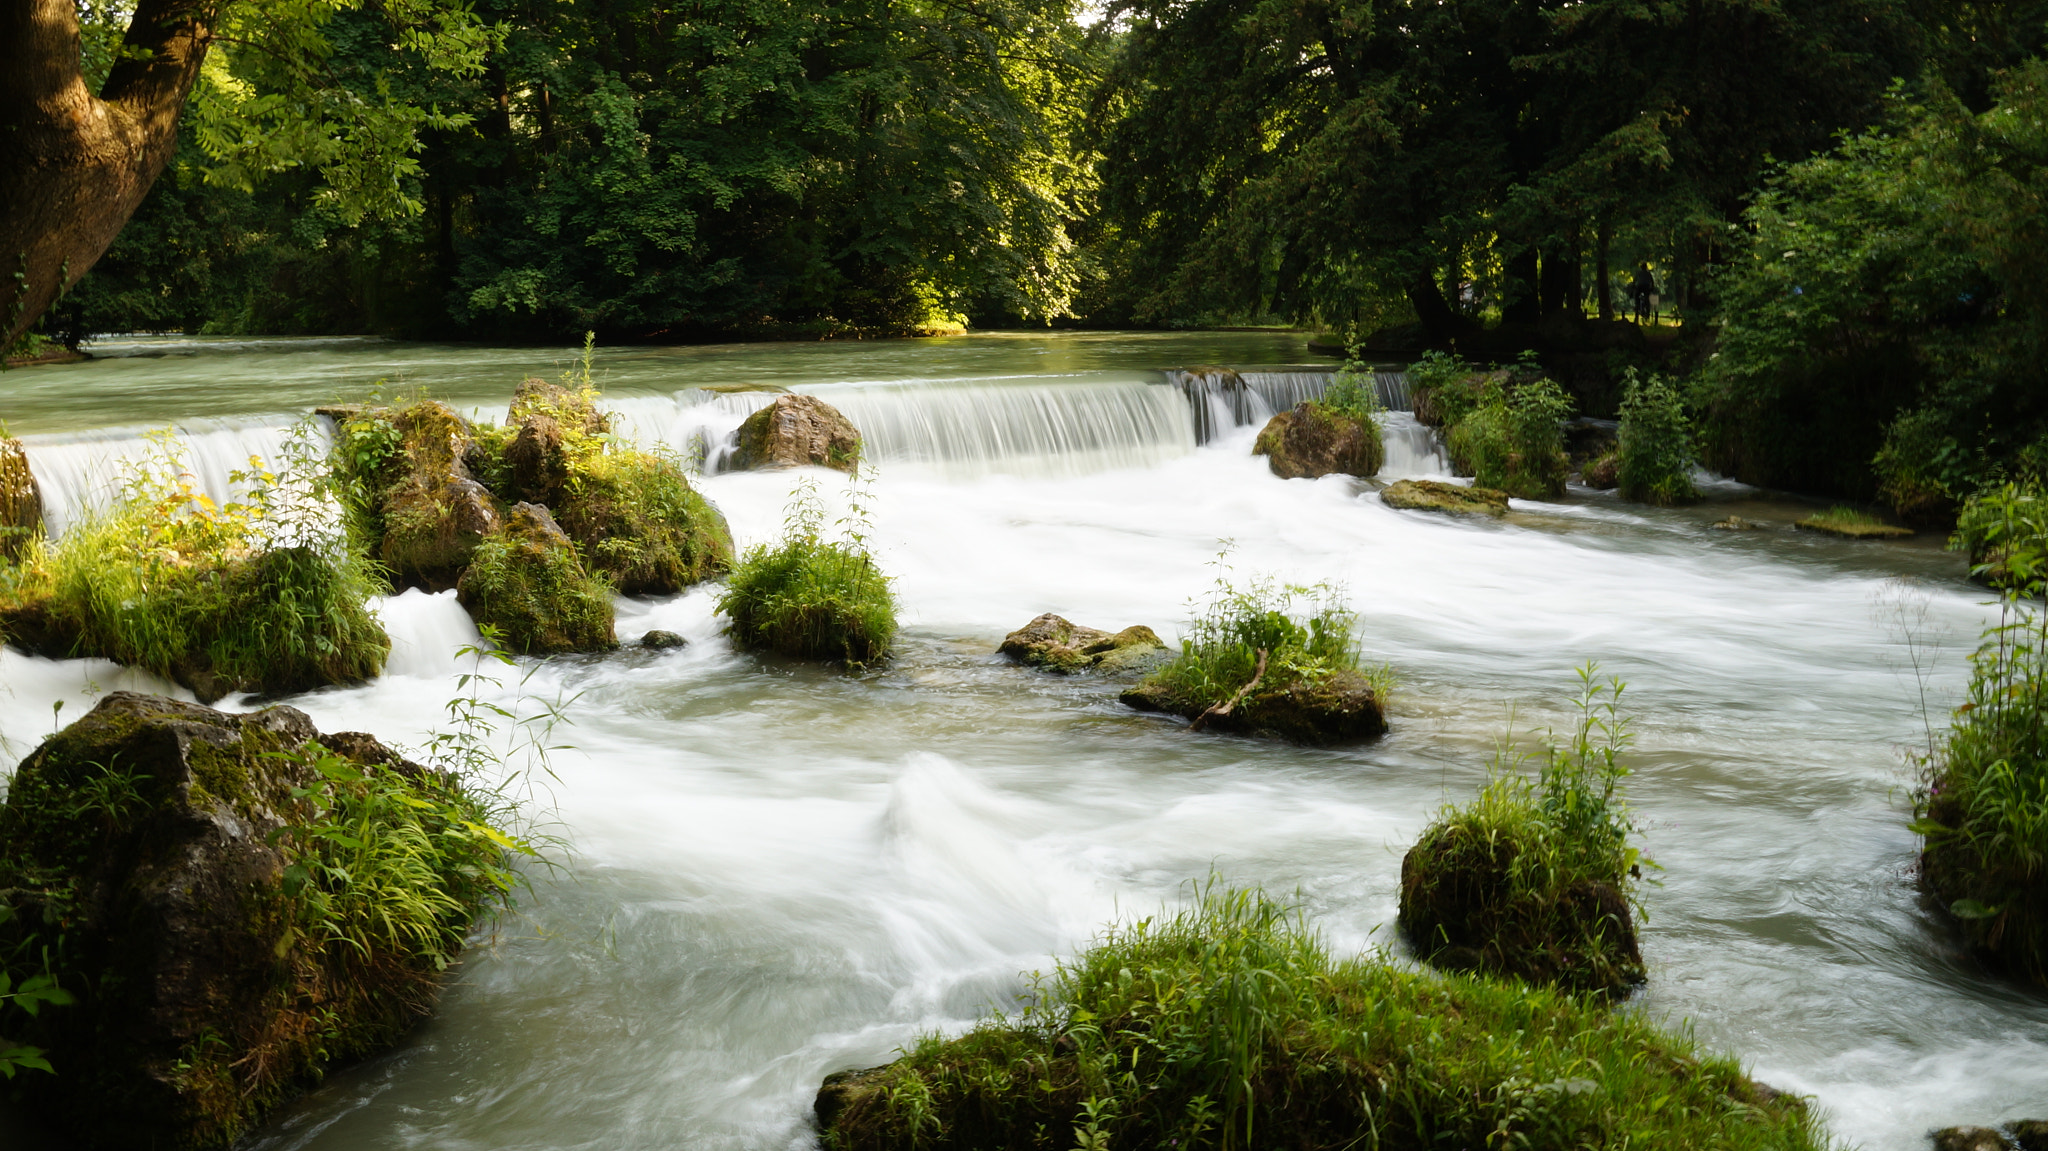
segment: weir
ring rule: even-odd
[[[1198,442],[1207,443],[1232,428],[1263,423],[1278,412],[1321,397],[1337,374],[1329,370],[1296,370],[1284,371],[1199,368],[1166,372],[1169,382],[1186,396],[1195,422]],[[1406,371],[1374,368],[1371,373],[1382,410],[1407,411],[1411,403]]]
[[[22,443],[40,489],[46,531],[53,539],[89,513],[111,506],[144,470],[162,471],[173,468],[191,477],[193,489],[220,505],[245,498],[254,485],[235,476],[262,468],[276,472],[283,466],[293,420],[281,418],[250,421],[198,421],[170,427],[167,435],[155,435],[160,429],[117,428],[83,433],[22,437]],[[330,438],[327,421],[316,421],[307,449],[324,456]]]

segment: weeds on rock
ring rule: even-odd
[[[1796,1151],[1830,1146],[1799,1100],[1759,1089],[1734,1064],[1640,1018],[1548,989],[1399,970],[1379,955],[1334,960],[1297,912],[1260,893],[1210,882],[1183,908],[1111,927],[1082,953],[1038,979],[1017,1014],[988,1020],[956,1039],[923,1038],[889,1066],[829,1078],[817,1101],[826,1146],[843,1151],[911,1148],[994,1149],[1123,1147],[1414,1151],[1446,1147],[1670,1147]]]
[[[826,539],[823,532],[824,509],[815,481],[807,477],[799,485],[786,512],[783,536],[778,544],[751,547],[733,570],[717,606],[729,619],[727,631],[741,647],[799,657],[843,661],[850,665],[867,665],[888,656],[897,627],[896,605],[889,578],[880,572],[868,547],[867,490],[854,487],[851,515],[840,523],[841,540]]]
[[[1453,424],[1447,424],[1446,447],[1457,472],[1474,476],[1476,485],[1500,490],[1519,498],[1554,498],[1562,494],[1569,469],[1561,422],[1572,411],[1572,401],[1554,379],[1539,378],[1511,385],[1506,380],[1489,377],[1480,389],[1475,406]]]
[[[1662,375],[1641,376],[1632,367],[1624,373],[1624,397],[1621,404],[1618,455],[1615,476],[1622,498],[1663,506],[1689,502],[1698,496],[1692,477],[1695,460],[1693,435],[1680,390]]]
[[[1578,991],[1623,992],[1645,978],[1630,911],[1645,860],[1628,841],[1633,824],[1620,790],[1628,769],[1622,756],[1632,741],[1628,719],[1620,712],[1621,680],[1599,681],[1591,664],[1581,670],[1576,730],[1561,744],[1551,735],[1536,753],[1518,747],[1511,729],[1496,752],[1488,782],[1470,804],[1446,808],[1403,859],[1400,924],[1419,953],[1446,968],[1479,970]],[[1531,758],[1538,764],[1533,779],[1526,768]]]

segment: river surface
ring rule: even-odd
[[[622,639],[659,626],[689,637],[686,649],[522,663],[494,693],[507,702],[560,701],[571,718],[547,769],[520,780],[560,846],[518,912],[476,943],[432,1019],[401,1049],[335,1075],[249,1140],[251,1149],[809,1148],[811,1096],[825,1073],[883,1062],[921,1032],[961,1030],[1115,917],[1148,914],[1209,873],[1296,897],[1338,951],[1392,947],[1400,856],[1440,806],[1471,795],[1513,707],[1520,727],[1567,724],[1580,663],[1623,678],[1639,741],[1629,793],[1663,882],[1646,893],[1648,987],[1627,1005],[1742,1058],[1763,1081],[1813,1096],[1843,1141],[1875,1150],[1921,1148],[1931,1127],[2048,1115],[2048,997],[1980,971],[1913,887],[1907,759],[1958,698],[1986,599],[1934,539],[1855,545],[1788,530],[1805,508],[1723,483],[1705,505],[1661,512],[1585,491],[1484,523],[1388,510],[1362,480],[1279,481],[1248,451],[1256,427],[1227,427],[1199,446],[1185,398],[1160,372],[1200,364],[1280,367],[1313,359],[1294,335],[1089,333],[861,344],[759,345],[602,353],[598,376],[637,435],[702,454],[762,396],[686,393],[703,383],[793,386],[841,403],[885,448],[868,500],[873,544],[903,603],[901,653],[885,667],[856,675],[737,653],[720,637],[712,589],[619,605]],[[1387,738],[1328,751],[1204,734],[1118,706],[1114,682],[1025,671],[993,656],[1002,635],[1045,610],[1109,630],[1144,622],[1170,638],[1217,573],[1219,551],[1234,575],[1342,583],[1369,657],[1400,675]],[[573,351],[378,343],[130,341],[150,354],[8,373],[0,412],[53,473],[120,456],[134,441],[87,430],[177,421],[236,450],[273,444],[277,418],[386,386],[499,406],[522,375],[559,373]],[[451,599],[409,593],[381,606],[397,644],[390,675],[370,685],[294,698],[319,724],[416,744],[441,723],[469,626]],[[47,661],[0,654],[0,772],[98,691],[151,684],[105,663]],[[744,545],[774,538],[797,473],[738,473],[701,481]],[[1708,530],[1731,510],[1769,525],[1753,533]],[[1431,471],[1427,451],[1403,450],[1392,470]],[[815,473],[836,509],[844,482]]]

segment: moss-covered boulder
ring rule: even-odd
[[[397,582],[436,591],[453,587],[478,543],[498,527],[498,512],[491,492],[471,474],[469,463],[476,451],[476,438],[469,423],[445,403],[421,399],[400,409],[366,408],[339,422],[335,459],[359,525],[375,553]]]
[[[1377,427],[1371,419],[1334,411],[1314,402],[1305,402],[1272,417],[1257,437],[1253,454],[1266,456],[1272,473],[1282,478],[1314,478],[1335,473],[1363,477],[1375,475],[1384,464],[1384,447]]]
[[[0,558],[16,562],[22,557],[29,543],[43,528],[42,506],[39,486],[33,474],[24,448],[19,440],[0,432]]]
[[[1430,480],[1401,480],[1390,485],[1380,493],[1382,502],[1390,507],[1406,510],[1421,510],[1458,514],[1500,516],[1509,511],[1508,496],[1505,492],[1479,487],[1470,487]]]
[[[544,506],[522,502],[509,509],[502,526],[479,543],[457,586],[458,600],[478,624],[495,626],[510,651],[537,655],[617,648],[613,616],[613,587],[606,579],[587,570],[574,544]]]
[[[1619,487],[1620,455],[1619,450],[1611,450],[1586,462],[1581,471],[1581,483],[1597,490],[1611,490]]]
[[[1149,677],[1119,694],[1120,702],[1136,710],[1174,714],[1217,731],[1269,736],[1309,746],[1323,746],[1379,736],[1387,730],[1384,701],[1366,676],[1350,668],[1319,668],[1305,673],[1298,669],[1272,666],[1254,687],[1228,702],[1185,691],[1160,676]]]
[[[1888,523],[1868,514],[1838,508],[1797,521],[1794,526],[1800,530],[1857,540],[1909,538],[1915,534],[1910,528]]]
[[[507,427],[518,427],[531,417],[545,417],[577,434],[592,436],[603,435],[611,431],[610,415],[597,406],[598,395],[593,389],[585,388],[573,390],[535,377],[523,380],[516,388],[508,410]]]
[[[858,468],[862,441],[858,431],[838,410],[812,396],[786,393],[750,416],[737,430],[730,465],[734,471],[802,466],[821,466],[852,473]]]
[[[1077,625],[1055,614],[1045,613],[1007,635],[998,650],[1000,654],[1024,664],[1062,673],[1096,670],[1111,672],[1129,670],[1166,655],[1167,648],[1151,628],[1138,624],[1113,633]]]
[[[2013,1151],[2014,1143],[1998,1130],[1976,1126],[1959,1126],[1936,1130],[1930,1137],[1934,1151]]]
[[[483,817],[457,801],[451,781],[408,763],[360,732],[323,737],[303,713],[285,706],[239,716],[158,697],[116,692],[22,761],[0,813],[0,961],[18,977],[48,973],[75,1001],[28,1015],[0,1004],[0,1036],[43,1048],[56,1073],[24,1073],[14,1081],[40,1116],[74,1146],[189,1151],[227,1146],[276,1104],[317,1080],[326,1067],[390,1046],[432,1009],[442,975],[484,899],[461,875],[499,849],[453,859],[418,851],[404,873],[365,861],[344,879],[331,870],[333,842],[310,831],[342,817],[367,858],[410,835],[461,832],[454,818]],[[418,937],[377,929],[367,906],[403,919],[400,901],[421,912]],[[404,796],[387,807],[364,802],[371,796]],[[367,893],[355,884],[394,883]]]
[[[731,570],[735,546],[728,524],[718,509],[691,484],[678,463],[669,457],[622,447],[579,458],[553,507],[560,526],[579,547],[588,568],[609,578],[622,594],[669,594]]]

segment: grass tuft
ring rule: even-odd
[[[1695,455],[1692,431],[1679,388],[1660,375],[1641,376],[1632,368],[1625,373],[1615,477],[1623,498],[1666,507],[1691,501],[1698,496],[1692,477]]]
[[[798,657],[842,661],[850,665],[867,665],[888,656],[897,627],[896,605],[889,578],[880,572],[867,549],[858,496],[851,534],[839,542],[823,538],[823,510],[814,480],[807,479],[799,486],[785,517],[785,532],[779,544],[752,547],[734,568],[717,609],[729,617],[728,632],[741,647]]]

